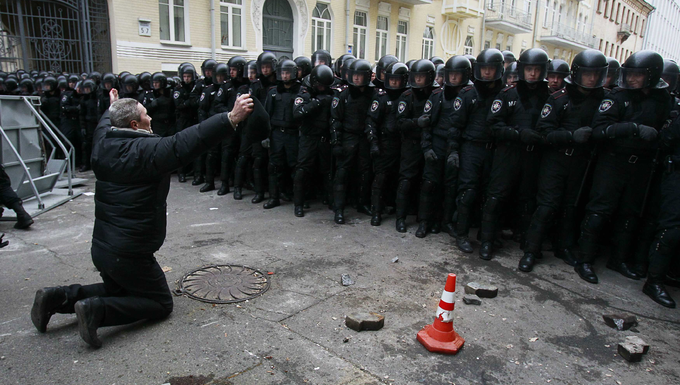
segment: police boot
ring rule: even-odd
[[[641,278],[631,270],[627,263],[620,260],[614,258],[610,258],[606,266],[607,268],[618,272],[625,277],[636,280],[638,280]]]
[[[396,202],[396,230],[401,233],[405,233],[407,231],[407,227],[405,221],[407,215],[408,207],[408,195],[410,187],[410,182],[407,180],[400,181],[397,189]]]
[[[372,215],[372,212],[370,204],[371,198],[371,176],[368,172],[361,175],[360,180],[359,192],[358,194],[359,204],[357,210],[360,212],[368,215]]]
[[[178,175],[178,179],[179,183],[185,183],[186,181],[186,175],[182,173],[179,173]]]
[[[459,250],[465,253],[472,253],[474,250],[472,246],[468,237],[466,236],[457,236],[456,239],[456,244]]]
[[[255,195],[252,199],[250,203],[256,204],[262,202],[264,199],[263,183],[263,179],[262,170],[258,169],[253,169],[253,180]]]
[[[26,229],[32,225],[34,221],[31,217],[25,210],[21,201],[15,203],[9,208],[15,211],[17,217],[17,221],[14,228],[19,229]]]
[[[607,264],[606,267],[610,269],[618,272],[625,277],[636,280],[640,279],[640,277],[632,271],[626,262],[628,259],[633,246],[634,235],[634,231],[637,227],[637,218],[628,217],[623,220],[616,220],[613,229],[614,234],[611,249],[611,255]]]
[[[338,210],[335,210],[334,222],[337,224],[343,224],[345,223],[344,214],[344,210],[336,209]]]
[[[473,248],[468,237],[469,233],[471,216],[471,209],[476,199],[474,190],[469,189],[460,192],[456,200],[458,209],[458,213],[456,225],[456,243],[460,251],[467,253],[473,253]]]
[[[493,245],[491,241],[485,241],[487,242],[482,242],[482,243],[479,250],[479,255],[481,259],[486,260],[491,260],[493,257]]]
[[[194,178],[194,179],[191,184],[194,186],[197,186],[205,183],[205,179],[203,175],[196,175],[195,173]]]
[[[274,208],[280,206],[279,191],[278,176],[276,171],[274,167],[270,168],[269,181],[269,188],[270,198],[263,206],[264,209],[269,209]]]
[[[193,163],[193,172],[194,174],[192,184],[193,186],[197,186],[205,183],[204,174],[204,167],[206,160],[207,156],[208,155],[204,154],[197,157],[196,158]]]
[[[643,287],[643,292],[653,300],[663,306],[670,308],[675,308],[676,304],[675,302],[666,290],[663,281],[663,276],[659,276],[650,272],[647,280]]]
[[[587,262],[578,262],[574,268],[574,270],[578,273],[579,277],[589,283],[598,284],[598,278],[592,268],[591,264]]]
[[[293,200],[295,208],[294,213],[296,217],[304,217],[305,191],[305,185],[306,177],[304,169],[297,169],[293,181],[294,182],[293,189]]]
[[[447,187],[445,189],[444,204],[443,217],[441,222],[442,226],[442,230],[450,235],[450,236],[455,237],[455,227],[453,219],[454,214],[455,210],[455,198],[456,200],[455,191],[453,188]]]
[[[217,193],[217,195],[222,196],[227,194],[230,192],[229,185],[229,162],[223,161],[221,164],[220,180],[222,181],[220,188]]]
[[[575,257],[569,248],[568,248],[562,247],[564,248],[556,248],[553,252],[555,257],[556,257],[562,260],[567,264],[571,266],[575,266],[577,263],[577,261]]]
[[[233,196],[235,200],[242,200],[243,196],[242,194],[242,190],[247,163],[247,159],[244,157],[240,157],[237,163],[234,174],[234,194]]]
[[[485,203],[482,210],[482,218],[481,227],[478,234],[482,243],[479,252],[480,258],[486,260],[491,260],[493,257],[493,241],[495,237],[495,231],[498,221],[498,212],[500,209],[500,200],[495,197],[489,197]]]
[[[91,147],[86,142],[82,142],[82,156],[81,167],[79,168],[79,172],[85,172],[90,170]]]
[[[201,187],[199,191],[202,193],[207,192],[214,190],[215,190],[214,177],[212,177],[209,173],[206,177],[206,181],[205,185]]]
[[[531,272],[537,260],[537,256],[533,253],[529,252],[525,252],[524,256],[520,259],[518,267],[519,270],[525,272]]]
[[[77,302],[74,307],[78,322],[78,326],[80,337],[91,346],[97,348],[101,347],[102,344],[97,335],[97,330],[104,321],[105,310],[103,301],[98,297],[92,297]]]
[[[67,303],[67,296],[63,287],[46,287],[37,291],[31,311],[31,319],[38,332],[45,333],[47,325],[52,315],[56,313],[58,309]]]

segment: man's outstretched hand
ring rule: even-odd
[[[244,94],[238,97],[230,114],[230,118],[233,124],[238,124],[243,121],[253,112],[254,106],[254,102],[249,94]]]
[[[114,88],[113,88],[109,91],[110,103],[111,104],[119,99],[118,90]]]

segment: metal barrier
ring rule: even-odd
[[[23,201],[33,197],[37,199],[39,209],[45,209],[43,195],[52,191],[58,180],[64,173],[68,181],[68,195],[73,196],[72,180],[75,161],[75,148],[39,108],[41,104],[39,96],[0,96],[0,125],[1,143],[0,161],[12,182],[12,187]],[[55,155],[59,149],[66,159],[57,159]],[[45,151],[45,142],[50,146],[49,154]]]

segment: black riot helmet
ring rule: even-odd
[[[175,89],[179,83],[177,82],[176,77],[168,77],[167,79],[168,85],[167,87],[172,90],[173,89]]]
[[[180,67],[179,76],[182,83],[183,84],[189,84],[193,83],[196,79],[196,70],[194,66],[189,63],[185,65]],[[184,79],[184,74],[188,74],[192,76],[191,80],[187,83]]]
[[[476,62],[476,57],[468,54],[469,55],[462,55],[464,56],[469,60],[472,66],[473,72],[474,74],[474,69]]]
[[[138,80],[136,76],[132,74],[127,74],[123,80],[124,90],[123,90],[125,94],[133,93],[137,92],[139,87],[139,83]]]
[[[385,67],[384,74],[384,88],[392,90],[402,90],[406,88],[408,81],[409,74],[409,70],[407,66],[403,63],[398,62],[394,62],[389,64]]]
[[[148,72],[147,71],[140,73],[138,76],[138,80],[139,84],[142,88],[143,89],[147,91],[152,89],[151,81],[152,75]]]
[[[509,64],[517,61],[515,56],[513,52],[508,50],[506,50],[502,51],[504,62],[507,66]]]
[[[182,72],[182,67],[189,65],[191,65],[191,63],[189,62],[185,62],[181,63],[178,67],[178,74],[181,74]]]
[[[216,67],[217,63],[214,59],[207,59],[205,60],[204,60],[201,66],[201,70],[204,77],[212,77],[212,73],[207,75],[206,71],[214,71],[215,67]]]
[[[34,91],[34,81],[29,77],[30,78],[25,78],[20,81],[19,85],[21,89],[22,94],[29,95],[31,95]]]
[[[63,90],[67,90],[69,87],[67,79],[62,76],[57,79],[58,85],[57,83],[57,88],[58,88],[63,91]],[[38,89],[39,84],[41,88],[42,86],[42,79],[39,78],[35,80],[35,88]]]
[[[43,91],[47,92],[48,91],[52,92],[56,90],[58,83],[55,77],[51,76],[46,76],[43,82]]]
[[[378,62],[375,69],[376,77],[379,81],[384,81],[383,74],[386,67],[390,64],[399,61],[397,57],[393,55],[387,54],[389,55],[384,55]]]
[[[504,71],[502,81],[504,85],[512,85],[516,84],[519,79],[518,62],[511,62],[508,66]]]
[[[350,54],[342,54],[335,62],[333,68],[335,76],[344,80],[343,71],[343,66],[345,61],[349,59],[355,59],[357,58]]]
[[[460,55],[456,55],[447,60],[444,69],[444,80],[446,85],[456,87],[465,85],[469,82],[472,72],[472,65],[467,57]],[[454,74],[459,74],[462,76],[457,76]]]
[[[432,86],[434,83],[435,77],[435,73],[436,69],[434,64],[430,60],[426,59],[421,59],[414,62],[410,68],[409,75],[409,83],[412,88],[424,88]]]
[[[312,62],[308,57],[304,56],[300,56],[294,59],[294,61],[298,68],[298,74],[297,78],[302,79],[311,73],[312,67],[313,67]]]
[[[434,56],[429,59],[435,66],[436,66],[440,64],[445,64],[445,62],[442,58],[437,56]]]
[[[246,76],[246,70],[247,62],[245,58],[241,56],[234,56],[227,62],[227,66],[229,70],[228,75],[229,78],[236,78],[239,83],[243,81],[244,75]],[[235,72],[236,76],[232,76],[232,72]]]
[[[547,74],[558,74],[564,77],[570,75],[570,69],[569,65],[566,61],[559,59],[553,59],[548,66]]]
[[[331,64],[332,59],[330,53],[326,50],[321,49],[316,51],[311,55],[311,62],[313,67],[315,67],[319,65],[326,65],[330,67],[332,63]]]
[[[668,85],[669,90],[673,93],[678,85],[678,78],[680,75],[680,68],[676,62],[672,60],[664,59],[664,64],[663,71],[661,76]]]
[[[575,84],[586,89],[596,89],[604,86],[607,78],[608,65],[606,56],[598,50],[589,49],[579,53],[574,57],[571,68],[569,83]]]
[[[123,71],[118,74],[118,78],[119,84],[122,84],[125,77],[131,73],[127,71]],[[76,82],[81,80],[79,79],[79,77]]]
[[[163,89],[167,88],[168,84],[167,81],[167,77],[164,73],[160,72],[157,72],[152,75],[152,83],[153,89]],[[158,87],[156,87],[156,83],[158,83]]]
[[[612,57],[607,57],[608,65],[607,82],[606,87],[612,88],[618,85],[618,81],[620,73],[620,65],[619,61]]]
[[[412,66],[417,60],[415,59],[410,59],[412,60],[408,60],[405,64],[409,69],[410,70]]]
[[[13,92],[17,89],[19,85],[17,79],[14,77],[8,77],[4,82],[6,90],[9,92]]]
[[[329,66],[321,64],[314,67],[311,72],[309,77],[309,81],[312,87],[317,91],[322,91],[318,88],[323,87],[326,91],[332,86],[335,80],[334,74],[332,69]]]
[[[517,67],[518,71],[519,79],[528,83],[532,83],[543,82],[547,76],[547,69],[550,62],[550,59],[547,53],[543,50],[539,48],[532,48],[523,52],[520,56]],[[530,72],[531,76],[527,76],[527,72]]]
[[[105,89],[108,89],[117,88],[117,77],[112,73],[109,72],[104,74],[102,78],[102,82],[103,84]],[[107,87],[107,84],[110,84],[110,87]]]
[[[251,81],[257,78],[257,62],[254,60],[250,60],[252,61],[248,61],[246,67],[244,71],[245,72],[244,77],[245,78]]]
[[[89,78],[93,80],[98,85],[100,85],[101,81],[101,77],[102,77],[101,73],[97,72],[98,71],[94,71],[89,74]]]
[[[91,93],[95,91],[96,89],[96,83],[91,79],[86,79],[82,84],[82,90],[81,92],[86,95]]]
[[[278,60],[275,54],[271,52],[264,52],[259,55],[257,59],[257,63],[258,75],[268,77],[276,72]],[[266,75],[262,73],[263,65],[266,69],[268,65],[272,71]]]
[[[356,87],[361,87],[366,86],[370,83],[372,70],[371,65],[369,61],[362,59],[352,61],[349,67],[347,79],[349,84]]]
[[[342,80],[346,83],[349,84],[348,76],[349,72],[349,68],[352,63],[357,60],[357,59],[353,57],[349,57],[342,61],[341,76]]]
[[[661,77],[664,65],[663,59],[661,55],[651,50],[643,50],[634,53],[625,61],[621,68],[619,79],[619,87],[627,89],[640,89],[648,87],[657,88],[665,88],[669,86]]]
[[[293,60],[286,59],[278,62],[276,69],[276,75],[277,81],[288,83],[297,79],[298,68],[296,64]]]
[[[445,64],[437,64],[436,67],[435,86],[439,87],[444,85],[445,81],[444,79],[445,73]]]
[[[224,63],[218,63],[214,69],[213,74],[213,84],[218,84],[216,85],[223,84],[228,79],[230,78],[230,69],[228,65]]]
[[[504,70],[504,57],[500,50],[493,48],[489,48],[482,51],[477,57],[476,63],[474,65],[474,76],[475,80],[487,82],[495,81],[502,78]]]

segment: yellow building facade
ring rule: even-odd
[[[175,71],[180,63],[191,62],[198,68],[204,59],[213,58],[222,63],[237,54],[253,60],[265,49],[286,57],[308,56],[317,49],[328,49],[335,59],[346,52],[373,62],[386,53],[394,54],[404,61],[439,56],[445,59],[456,54],[478,54],[483,48],[490,47],[513,51],[517,57],[524,49],[541,47],[552,57],[570,61],[575,54],[587,48],[595,48],[622,60],[641,46],[645,22],[652,7],[644,1],[591,0],[414,0],[392,1],[364,0],[109,0],[110,31],[114,72]]]

